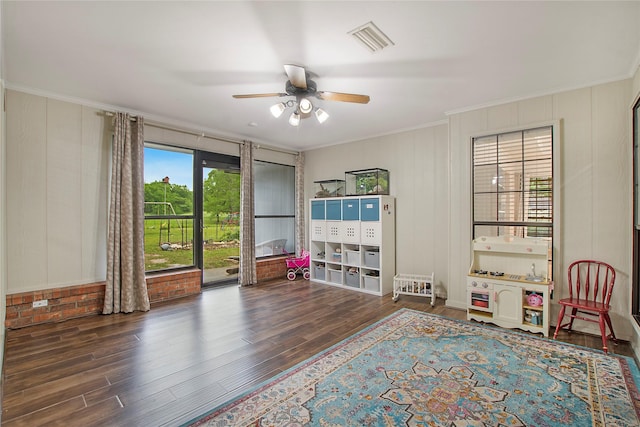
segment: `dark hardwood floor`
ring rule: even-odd
[[[293,282],[284,280],[249,288],[233,286],[206,290],[199,295],[152,306],[151,312],[91,317],[7,331],[2,387],[2,426],[148,426],[177,425],[207,411],[403,307],[420,310],[463,320],[466,312],[445,307],[442,299],[432,308],[426,298],[403,296],[395,304],[390,295],[379,297],[299,280]],[[601,345],[598,337],[562,333],[562,340],[595,348]],[[628,343],[609,346],[612,353],[633,355]]]

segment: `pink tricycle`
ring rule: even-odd
[[[310,277],[310,272],[309,268],[310,264],[310,252],[306,250],[302,250],[301,257],[297,257],[291,256],[286,259],[287,275],[287,279],[291,281],[295,280],[297,273],[302,273],[304,279],[309,281]]]

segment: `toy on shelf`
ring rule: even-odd
[[[543,305],[543,297],[537,293],[533,292],[534,293],[530,293],[527,297],[527,304],[530,306],[534,307],[538,307]]]

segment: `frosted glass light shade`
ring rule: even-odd
[[[289,119],[289,124],[292,126],[298,126],[300,122],[300,116],[298,112],[296,111],[292,113]]]
[[[286,108],[284,103],[277,103],[270,107],[270,110],[273,116],[276,118],[280,117]]]
[[[320,108],[318,108],[315,113],[317,119],[319,123],[324,123],[329,117],[328,113],[327,113],[323,110]]]

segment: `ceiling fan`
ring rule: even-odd
[[[314,107],[309,98],[314,97],[324,100],[367,104],[371,98],[367,95],[322,91],[318,91],[316,84],[309,76],[304,67],[290,64],[285,64],[284,68],[288,78],[285,85],[285,92],[273,93],[249,94],[233,95],[234,98],[240,98],[283,97],[290,96],[295,97],[296,101],[290,100],[277,103],[270,108],[271,113],[276,117],[280,117],[287,107],[296,107],[289,119],[289,123],[293,126],[298,126],[301,118],[309,117],[314,110],[316,117],[321,124],[330,116],[325,111],[318,107]]]

